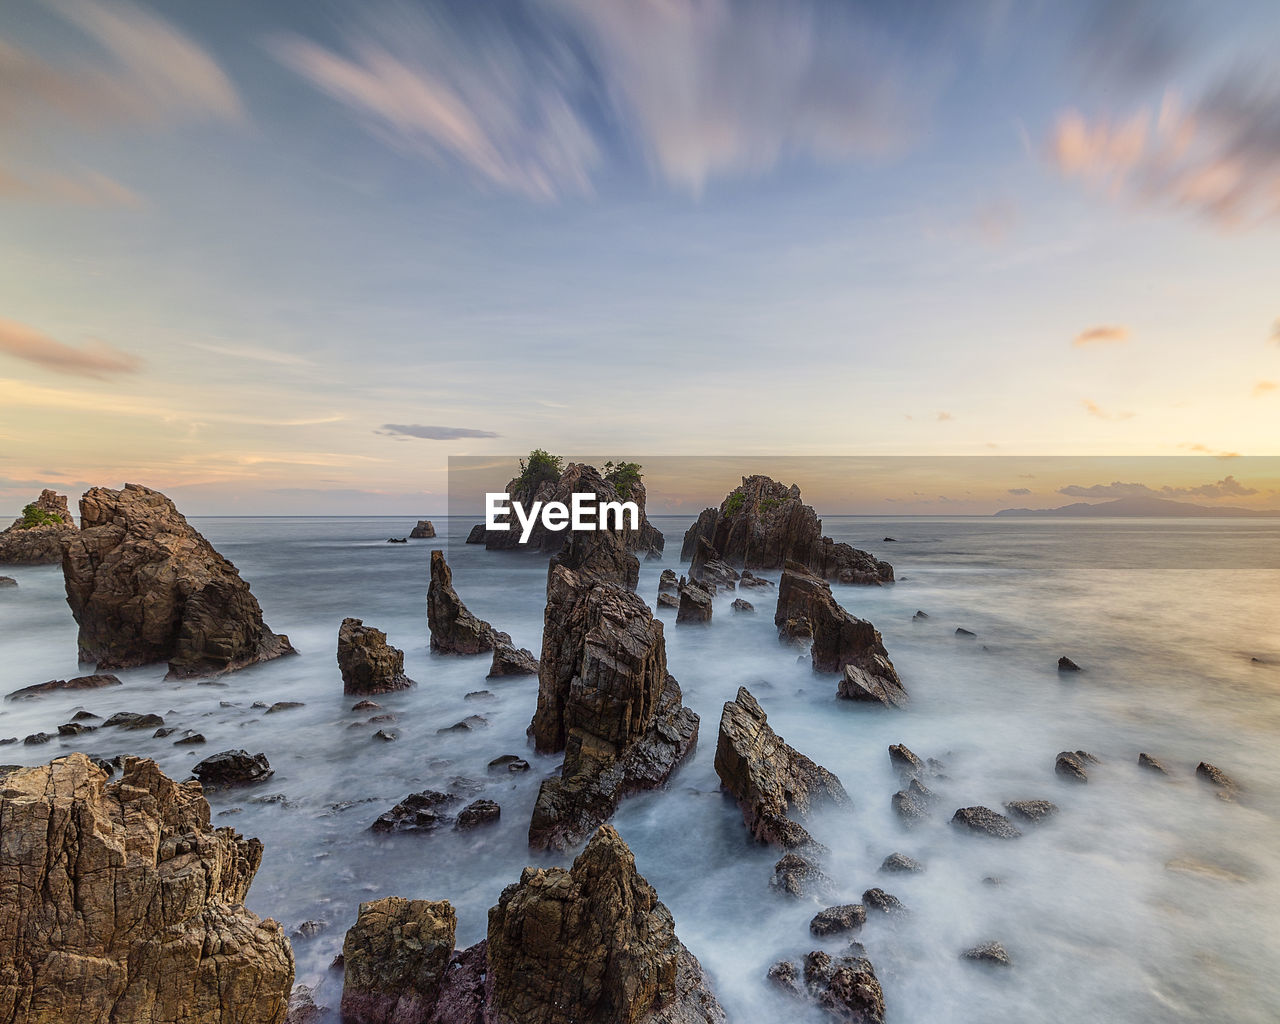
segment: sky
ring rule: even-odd
[[[441,514],[447,506],[449,456],[510,456],[535,448],[634,455],[840,455],[1201,456],[1200,480],[1065,478],[1043,495],[1046,505],[1061,486],[1210,487],[1231,476],[1233,457],[1280,455],[1280,11],[1271,0],[1210,5],[1176,0],[821,2],[814,0],[602,0],[130,3],[114,0],[7,0],[0,8],[0,510],[17,510],[45,485],[70,493],[132,481],[163,489],[189,514]]]

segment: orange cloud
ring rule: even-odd
[[[1268,380],[1261,380],[1254,385],[1253,394],[1254,397],[1259,397],[1267,393],[1277,390],[1280,386],[1277,382]]]
[[[1114,413],[1107,411],[1091,400],[1085,399],[1082,404],[1090,415],[1100,418],[1110,420],[1126,420],[1130,419],[1135,415],[1131,412],[1122,412]]]
[[[1079,333],[1073,340],[1072,345],[1076,347],[1084,347],[1097,344],[1123,343],[1129,339],[1129,332],[1126,327],[1117,325],[1099,325],[1087,329]]]
[[[0,199],[24,199],[42,202],[63,202],[75,205],[98,206],[137,206],[142,203],[136,193],[110,178],[93,172],[87,172],[75,176],[41,171],[34,174],[20,174],[0,165]]]
[[[63,343],[29,326],[13,321],[0,319],[0,352],[59,373],[102,379],[107,374],[134,372],[141,368],[142,362],[139,358],[95,339],[80,348]]]
[[[953,415],[949,412],[945,411],[941,411],[937,413],[937,421],[942,422],[949,421],[954,419]]]

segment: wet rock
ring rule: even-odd
[[[219,752],[204,759],[193,767],[192,773],[205,788],[219,788],[239,786],[261,781],[274,774],[264,753],[250,754],[241,749]]]
[[[970,638],[976,637],[976,633],[965,628],[961,627],[956,627],[955,634],[957,637]]]
[[[96,721],[101,721],[101,716],[97,715],[86,710],[79,710],[71,718],[71,722]]]
[[[382,705],[370,700],[361,700],[352,706],[351,711],[356,712],[375,710],[382,710]]]
[[[476,691],[470,691],[464,695],[464,701],[477,701],[490,702],[496,700],[497,696],[491,691],[487,690],[480,690]]]
[[[96,731],[97,726],[89,725],[82,722],[69,722],[58,727],[58,734],[62,736],[74,736],[89,733]]]
[[[1003,840],[1016,839],[1022,835],[1021,831],[1006,817],[984,806],[974,806],[956,810],[952,820],[953,825],[962,827],[972,832]]]
[[[800,898],[814,896],[820,899],[829,899],[835,895],[837,888],[833,880],[822,871],[812,859],[792,851],[787,853],[775,864],[774,873],[770,881],[771,888],[793,898]]]
[[[402,651],[388,644],[384,631],[363,624],[362,620],[349,617],[343,620],[338,634],[337,659],[344,685],[344,695],[378,694],[405,689],[416,684],[404,674],[404,656]]]
[[[424,791],[407,795],[403,800],[379,816],[370,827],[371,831],[383,833],[416,832],[430,832],[448,822],[447,810],[460,800],[456,796],[436,791]]]
[[[487,768],[490,774],[513,773],[522,773],[530,770],[529,763],[516,755],[508,754],[495,758],[488,763]]]
[[[268,707],[264,713],[269,714],[299,708],[305,706],[304,702],[292,701],[282,701],[274,703]]]
[[[14,578],[7,576],[0,576],[0,589],[13,588],[17,588],[18,584]]]
[[[680,599],[675,595],[663,592],[657,595],[656,604],[657,608],[669,608],[678,609],[680,605]]]
[[[39,732],[38,733],[30,734],[25,737],[23,741],[24,745],[31,746],[44,744],[55,738],[54,734]]]
[[[754,605],[744,599],[738,598],[732,602],[731,607],[735,613],[745,613],[752,614],[756,611]]]
[[[713,605],[712,592],[698,582],[683,582],[680,588],[676,624],[709,624],[712,620]]]
[[[487,622],[478,618],[467,609],[454,588],[450,569],[441,550],[432,550],[430,557],[430,580],[427,599],[428,622],[431,636],[430,648],[440,653],[461,654],[477,654],[493,650],[502,643],[512,648],[511,637],[506,633],[496,630]]]
[[[409,534],[409,539],[430,539],[436,537],[436,531],[432,522],[428,520],[419,520]]]
[[[427,1021],[440,993],[441,984],[453,954],[456,919],[452,906],[446,901],[407,900],[396,896],[360,904],[356,923],[348,930],[343,944],[344,980],[341,1009],[344,1024],[407,1024]]]
[[[1196,768],[1196,777],[1216,788],[1222,795],[1233,796],[1238,793],[1240,788],[1234,779],[1212,764],[1201,761]]]
[[[622,586],[553,565],[549,573],[537,707],[529,730],[540,753],[565,752],[561,775],[543,781],[530,824],[530,844],[536,848],[564,849],[580,841],[611,815],[619,800],[628,793],[660,787],[697,742],[698,715],[683,706],[680,687],[667,670],[663,626],[639,597]]]
[[[79,660],[96,663],[100,670],[168,661],[170,678],[212,676],[294,652],[286,636],[274,634],[264,623],[260,606],[236,568],[193,529],[163,493],[130,483],[122,491],[93,487],[80,500],[82,530],[63,536],[63,567],[68,602],[79,628]]]
[[[671,569],[667,568],[662,570],[659,578],[658,593],[676,594],[678,591],[678,581],[677,574]]]
[[[1059,809],[1054,803],[1046,800],[1023,800],[1007,802],[1003,806],[1011,816],[1028,822],[1037,823],[1045,820],[1057,814]]]
[[[175,727],[162,727],[155,730],[152,735],[153,738],[165,738],[177,731]]]
[[[491,824],[498,821],[500,817],[500,807],[496,802],[486,799],[479,799],[466,806],[459,814],[455,823],[455,829],[461,831],[471,830],[482,825]]]
[[[916,825],[927,819],[930,815],[931,793],[914,778],[908,787],[895,793],[891,799],[891,806],[902,821],[909,827]]]
[[[836,776],[787,744],[768,724],[766,713],[746,687],[740,687],[735,701],[725,703],[720,724],[714,766],[722,784],[738,801],[746,825],[754,839],[788,849],[808,846],[813,842],[806,829],[790,817],[793,812],[803,816],[824,802],[847,806],[849,797]]]
[[[865,891],[862,896],[863,905],[869,910],[874,910],[887,915],[896,915],[906,913],[906,906],[896,897],[879,888],[872,888]]]
[[[883,992],[870,961],[860,956],[833,957],[822,951],[812,951],[804,959],[804,977],[806,990],[811,998],[830,1015],[849,1024],[883,1024],[885,1017],[885,1006]]]
[[[480,715],[471,715],[449,726],[437,730],[438,734],[457,732],[467,732],[488,727],[489,724],[487,719]]]
[[[1084,761],[1076,752],[1068,751],[1058,753],[1055,764],[1055,773],[1061,778],[1078,783],[1087,783],[1088,776]]]
[[[310,988],[305,985],[297,985],[290,996],[286,1013],[283,1024],[320,1024],[328,1012],[328,1008],[319,1005],[315,1002],[314,995]]]
[[[291,940],[308,940],[316,937],[328,929],[328,923],[320,920],[307,920],[298,925],[291,933]]]
[[[886,700],[895,705],[905,702],[906,693],[885,648],[880,634],[871,623],[851,615],[836,602],[828,583],[797,563],[787,563],[779,586],[775,622],[782,640],[812,637],[811,660],[814,672],[844,673],[838,695],[850,699]],[[851,666],[857,671],[851,675],[844,670]]]
[[[913,620],[918,621],[928,620],[930,617],[927,613],[922,610],[917,610],[913,616]]]
[[[489,916],[487,956],[491,985],[486,1020],[542,1024],[584,1024],[595,1020],[633,1024],[719,1024],[725,1017],[696,959],[677,938],[671,914],[636,868],[632,853],[613,828],[601,825],[569,871],[559,868],[525,868],[518,884],[507,887]]]
[[[9,700],[17,700],[28,699],[50,693],[92,689],[123,685],[115,675],[103,673],[75,677],[65,680],[51,680],[43,683],[30,685],[11,692],[5,697]]]
[[[1143,768],[1165,775],[1170,774],[1165,766],[1157,759],[1145,753],[1140,753],[1138,757],[1138,765]]]
[[[741,485],[728,494],[718,509],[708,507],[684,536],[681,559],[693,559],[702,539],[727,563],[749,569],[780,569],[791,559],[824,577],[844,583],[876,584],[893,581],[893,567],[865,552],[821,536],[821,523],[812,507],[802,503],[798,486],[789,487],[760,474],[743,478]]]
[[[538,661],[529,650],[515,647],[508,643],[500,643],[495,647],[491,665],[487,678],[537,675],[539,670]]]
[[[866,922],[866,908],[859,904],[846,904],[826,908],[813,917],[809,925],[811,934],[820,937],[827,937],[852,931],[861,927]]]
[[[474,525],[471,529],[465,542],[467,544],[482,544],[486,543],[486,526],[482,523]]]
[[[801,975],[794,962],[785,960],[774,963],[768,970],[767,977],[769,981],[782,990],[798,996],[803,994],[801,987]]]
[[[1002,944],[993,941],[980,944],[965,951],[961,955],[962,959],[984,963],[1002,967],[1012,967],[1012,961]]]
[[[119,712],[112,715],[103,723],[103,727],[117,727],[129,730],[153,729],[164,725],[164,719],[160,716],[152,713],[142,714],[127,712]]]
[[[407,538],[388,538],[386,543],[399,544],[407,544],[408,540]]]
[[[383,742],[393,742],[399,739],[399,733],[393,729],[380,729],[375,732],[371,738]]]
[[[739,589],[757,589],[773,587],[774,583],[770,580],[753,575],[749,570],[744,569],[739,577],[738,584]]]
[[[195,733],[174,741],[174,746],[181,746],[202,745],[207,741],[201,733]]]
[[[1057,668],[1059,672],[1077,672],[1081,671],[1080,666],[1066,656],[1063,656],[1058,659]]]
[[[892,766],[903,778],[916,777],[922,777],[926,774],[925,764],[921,758],[903,744],[893,744],[888,747],[888,754]]]
[[[5,839],[0,852],[0,986],[8,1020],[30,1024],[64,1024],[68,1021],[181,1021],[185,1024],[227,1024],[230,1007],[241,1024],[275,1024],[283,1019],[294,975],[293,956],[281,927],[244,909],[248,890],[262,858],[262,844],[227,828],[211,828],[209,807],[197,784],[173,782],[151,760],[123,758],[120,782],[114,783],[83,754],[72,754],[44,766],[11,772],[0,782],[0,809]]]
[[[34,502],[34,516],[29,521],[24,508],[24,515],[17,518],[12,525],[0,533],[0,564],[19,564],[23,565],[54,564],[61,562],[63,537],[76,533],[75,521],[67,509],[67,497],[45,488]],[[0,583],[0,587],[18,585],[9,577],[0,577],[0,580],[9,580],[8,584]]]
[[[924,866],[921,862],[899,852],[895,852],[887,856],[881,864],[880,871],[888,873],[919,873],[924,871]]]

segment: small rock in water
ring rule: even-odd
[[[885,1011],[883,992],[870,961],[859,955],[834,958],[823,951],[812,951],[804,959],[804,981],[809,994],[833,1018],[853,1024],[883,1024]]]
[[[929,812],[928,803],[909,790],[904,789],[895,793],[891,799],[891,805],[899,817],[906,825],[911,826],[919,823],[928,817]]]
[[[892,767],[904,776],[919,776],[925,774],[925,764],[916,754],[903,744],[893,744],[888,747],[889,757]]]
[[[889,536],[883,537],[883,542],[896,542],[896,538]]]
[[[1012,967],[1012,961],[1001,943],[992,941],[980,944],[965,951],[960,955],[962,959],[990,964],[1003,967]]]
[[[1169,775],[1167,768],[1157,759],[1144,752],[1139,754],[1138,759],[1138,765],[1143,768],[1165,775]]]
[[[976,637],[976,633],[962,627],[957,627],[955,631],[955,636],[969,638]]]
[[[796,899],[812,894],[821,898],[833,896],[837,888],[833,881],[816,866],[797,853],[789,852],[776,863],[774,874],[770,881],[770,887]]]
[[[754,605],[747,601],[741,598],[735,598],[731,605],[732,610],[736,613],[754,613],[755,609]]]
[[[473,701],[488,701],[496,699],[496,695],[491,691],[487,690],[469,691],[464,696],[464,700]]]
[[[958,809],[953,816],[951,824],[965,828],[970,831],[1003,840],[1016,839],[1022,835],[1021,831],[1006,817],[984,806],[974,806]]]
[[[1088,775],[1083,760],[1076,752],[1064,751],[1058,754],[1055,764],[1055,773],[1060,777],[1073,782],[1084,784],[1088,782]]]
[[[472,829],[481,825],[488,824],[498,821],[500,817],[500,806],[494,801],[486,799],[478,799],[465,807],[459,814],[455,824],[455,830],[463,831]]]
[[[438,729],[436,733],[465,732],[488,727],[488,720],[480,715],[471,715],[451,726]]]
[[[1076,663],[1066,656],[1062,656],[1058,659],[1057,668],[1059,672],[1077,672],[1081,671],[1080,667]]]
[[[913,620],[918,621],[926,620],[930,618],[928,614],[922,610],[917,610],[913,616]]]
[[[513,644],[499,641],[494,648],[490,669],[486,678],[500,678],[512,676],[524,676],[537,675],[539,670],[539,662],[528,649],[516,648]]]
[[[192,772],[204,787],[227,787],[247,784],[260,781],[274,774],[264,753],[250,755],[243,749],[220,752],[202,760],[193,767]]]
[[[15,588],[19,585],[14,578],[6,576],[0,576],[0,589],[5,588]]]
[[[866,908],[859,904],[847,904],[825,908],[813,917],[810,923],[810,934],[821,937],[845,933],[861,927],[866,922]]]
[[[1201,761],[1196,769],[1196,776],[1220,791],[1220,795],[1228,798],[1235,795],[1239,791],[1239,786],[1233,779],[1220,769],[1210,763]]]
[[[1005,809],[1013,816],[1029,822],[1039,822],[1058,814],[1058,807],[1050,801],[1044,800],[1007,801],[1004,805]]]
[[[269,714],[302,707],[305,706],[303,702],[293,701],[282,701],[274,703],[266,709],[265,713]]]
[[[768,980],[778,987],[797,996],[802,994],[799,982],[799,974],[795,963],[790,961],[779,961],[771,966],[767,973]]]
[[[162,716],[154,714],[140,714],[128,712],[119,712],[109,717],[104,723],[104,727],[118,727],[131,730],[154,728],[165,725]]]
[[[41,745],[48,742],[54,738],[53,734],[41,732],[40,733],[30,734],[24,738],[24,745]]]
[[[919,873],[924,871],[924,866],[921,862],[899,852],[895,852],[887,856],[881,864],[880,871],[890,873]]]
[[[313,938],[320,934],[328,928],[328,922],[317,920],[308,920],[301,923],[292,933],[291,937],[296,940]]]
[[[100,720],[100,716],[85,710],[79,710],[71,718],[71,722],[78,722],[96,720]]]
[[[508,754],[495,758],[489,762],[487,767],[490,774],[505,773],[520,773],[528,771],[530,767],[527,761],[512,754]]]
[[[422,832],[431,831],[441,826],[447,819],[443,811],[459,800],[456,796],[436,791],[424,791],[406,796],[402,801],[378,817],[369,828],[373,832]]]
[[[862,896],[862,901],[866,908],[875,910],[885,914],[899,914],[906,913],[906,906],[896,897],[879,888],[872,888],[865,891]]]
[[[398,738],[398,732],[393,729],[380,729],[373,734],[372,738],[378,740],[385,742],[395,742]]]
[[[162,727],[155,730],[156,731],[152,734],[153,738],[165,738],[177,731],[176,727]]]
[[[10,693],[5,697],[9,700],[18,700],[36,697],[48,693],[66,690],[97,689],[102,687],[122,685],[121,679],[107,672],[61,680],[53,680],[21,688]]]
[[[205,737],[199,733],[194,733],[174,741],[173,745],[178,746],[200,745],[206,742]]]
[[[382,706],[376,702],[369,700],[361,700],[351,707],[352,712],[375,710],[381,710]]]
[[[58,731],[59,735],[66,736],[70,736],[79,735],[96,731],[97,727],[73,721],[59,726]]]

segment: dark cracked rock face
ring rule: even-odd
[[[436,791],[425,791],[410,794],[376,819],[370,827],[371,831],[383,833],[428,832],[435,830],[450,822],[449,809],[461,801],[458,796]]]
[[[489,623],[477,617],[467,609],[454,588],[452,574],[441,549],[432,550],[430,557],[430,579],[427,598],[427,610],[432,649],[441,653],[458,654],[478,654],[492,651],[501,645],[514,649],[510,635],[494,629]]]
[[[193,767],[192,773],[205,787],[218,788],[238,786],[261,781],[274,774],[264,753],[250,755],[243,749],[220,752],[202,760]]]
[[[816,936],[823,937],[851,932],[861,927],[866,922],[866,908],[860,904],[846,904],[826,908],[818,913],[810,922],[810,933]]]
[[[770,888],[789,897],[798,899],[812,896],[822,899],[830,899],[836,895],[837,889],[835,882],[818,867],[811,855],[807,857],[794,852],[788,852],[775,864],[774,873],[770,880]]]
[[[338,633],[337,660],[343,681],[345,695],[373,695],[405,689],[416,684],[404,674],[404,655],[402,651],[388,644],[386,633],[374,627],[365,625],[362,620],[350,617],[343,620]]]
[[[997,839],[1006,840],[1019,838],[1023,833],[1008,818],[984,806],[974,806],[956,810],[951,823],[974,833]]]

